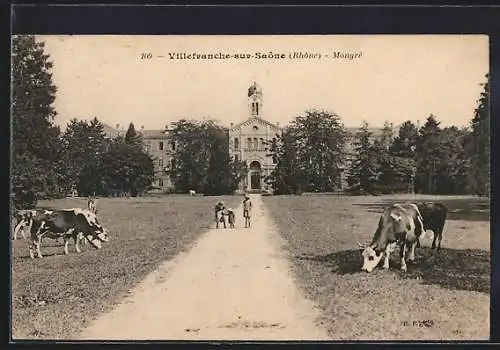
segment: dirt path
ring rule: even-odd
[[[170,339],[176,340],[329,340],[325,331],[315,325],[316,310],[301,294],[294,285],[285,256],[280,250],[280,239],[263,208],[260,195],[252,195],[253,212],[252,228],[245,230],[241,205],[236,211],[236,229],[210,229],[188,253],[183,253],[172,261],[166,263],[154,273],[148,276],[126,300],[111,312],[102,316],[81,333],[79,339],[122,340]]]

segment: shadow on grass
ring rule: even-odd
[[[447,289],[473,291],[490,294],[490,252],[477,249],[452,249],[444,248],[439,252],[426,247],[417,250],[415,263],[408,263],[408,272],[400,274],[401,278],[420,279],[423,284],[440,286]],[[359,250],[355,249],[337,252],[320,256],[310,256],[304,255],[295,257],[296,259],[313,261],[330,267],[332,273],[343,275],[361,273],[362,262]],[[399,254],[398,250],[391,257],[391,270],[399,270],[400,265],[396,258]]]
[[[441,202],[447,207],[449,211],[447,216],[447,220],[485,221],[490,221],[490,204],[487,200],[481,199],[473,200],[475,199],[450,199],[448,200],[439,200],[434,202]],[[385,207],[393,203],[397,203],[398,201],[387,200],[381,202],[368,204],[368,203],[353,204],[353,205],[365,208],[367,208],[367,212],[382,213]]]

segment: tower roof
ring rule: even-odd
[[[262,88],[254,81],[252,85],[248,88],[248,97],[249,97],[255,94],[261,95],[262,93]]]

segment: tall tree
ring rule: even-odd
[[[439,161],[436,164],[436,178],[434,192],[440,194],[465,194],[469,192],[468,179],[468,174],[470,167],[470,161],[465,149],[465,145],[469,135],[469,131],[465,129],[461,130],[454,126],[442,129],[438,137],[439,147],[437,152]]]
[[[56,165],[62,161],[60,133],[59,128],[53,124],[53,119],[56,114],[53,104],[55,99],[56,87],[53,83],[51,70],[53,65],[45,51],[43,42],[37,42],[32,35],[13,36],[12,45],[12,126],[13,130],[12,145],[12,189],[16,206],[35,205],[37,195],[52,196],[58,191],[58,183],[62,178],[53,172],[60,167]]]
[[[310,110],[303,115],[296,118],[290,123],[289,132],[295,137],[297,154],[297,161],[306,182],[304,186],[305,191],[309,191],[330,192],[340,187],[340,181],[341,173],[345,157],[345,146],[347,139],[347,133],[338,115],[326,111]]]
[[[105,190],[109,193],[115,192],[128,193],[134,197],[143,192],[150,186],[154,178],[154,168],[153,161],[149,155],[135,145],[124,142],[124,138],[117,138],[112,141],[103,157],[101,168]]]
[[[102,194],[104,190],[103,185],[103,179],[101,171],[103,156],[107,149],[108,145],[105,134],[103,125],[95,116],[90,122],[73,119],[68,123],[63,137],[68,154],[67,165],[67,170],[69,174],[69,183],[77,188],[79,193],[84,196],[95,193]]]
[[[216,194],[229,194],[235,190],[242,175],[243,164],[229,158],[228,130],[211,120],[205,120],[201,122],[183,119],[175,123],[171,132],[171,137],[177,146],[174,154],[175,166],[169,170],[172,182],[177,191],[185,192],[191,189],[211,195]]]
[[[478,101],[478,105],[474,112],[474,116],[471,122],[473,141],[472,153],[471,157],[472,165],[472,175],[470,178],[474,181],[471,185],[475,194],[480,195],[490,195],[490,114],[489,97],[490,91],[489,74],[486,74],[486,83],[483,83],[483,90]]]
[[[426,122],[419,131],[419,135],[416,144],[416,153],[417,171],[415,181],[415,185],[418,192],[427,193],[431,194],[435,192],[436,186],[438,166],[440,161],[439,148],[440,141],[439,137],[441,130],[440,123],[432,113],[426,120]]]
[[[124,138],[125,143],[137,146],[138,147],[142,148],[142,139],[141,135],[136,132],[135,127],[133,123],[130,123]]]
[[[350,161],[347,180],[349,186],[352,191],[361,191],[371,193],[373,190],[374,186],[378,181],[379,174],[378,171],[379,166],[377,162],[377,156],[375,153],[372,140],[372,132],[370,132],[368,123],[365,121],[355,136],[354,143],[353,156]]]
[[[418,129],[415,124],[408,120],[403,123],[399,129],[398,134],[394,139],[390,147],[390,153],[395,156],[403,157],[408,158],[415,158],[415,152],[416,144],[418,136]]]
[[[264,180],[269,184],[273,190],[274,194],[300,194],[304,189],[306,181],[303,168],[298,166],[297,147],[296,136],[293,134],[294,130],[286,127],[281,134],[277,134],[269,144],[269,152],[268,156],[271,157],[275,166],[270,175]]]

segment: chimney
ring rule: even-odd
[[[141,131],[144,131],[144,127],[145,126],[141,125]]]
[[[417,120],[416,125],[417,129],[420,129],[420,120]]]

